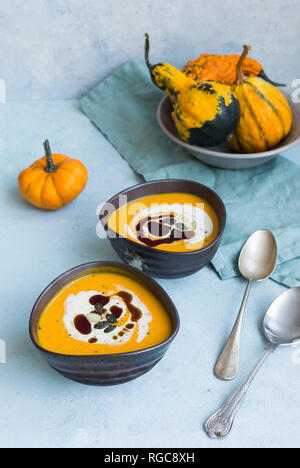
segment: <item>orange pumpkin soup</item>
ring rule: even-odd
[[[108,220],[108,226],[110,230],[131,240],[156,249],[177,252],[182,252],[198,250],[203,248],[212,243],[215,239],[219,231],[219,221],[216,213],[212,206],[204,199],[192,194],[184,193],[169,193],[148,196],[129,203],[122,206],[111,214]]]
[[[167,339],[171,335],[172,329],[171,319],[158,299],[142,284],[131,277],[114,272],[92,272],[71,282],[61,289],[45,308],[39,320],[38,333],[39,344],[45,349],[57,353],[71,355],[113,354],[145,349],[160,343]]]

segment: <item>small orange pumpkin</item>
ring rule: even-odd
[[[62,154],[52,154],[48,140],[45,140],[44,145],[46,155],[33,163],[30,167],[21,172],[18,178],[20,191],[23,197],[31,204],[36,207],[46,210],[55,210],[59,209],[73,201],[84,189],[87,183],[88,175],[86,167],[78,160],[70,158]]]

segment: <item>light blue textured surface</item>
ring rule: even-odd
[[[151,57],[154,62],[167,61],[177,66],[183,66],[188,60],[197,58],[202,52],[215,53],[240,53],[243,44],[252,44],[254,50],[253,55],[264,64],[264,69],[274,80],[290,84],[295,79],[300,78],[300,63],[299,20],[300,6],[298,0],[163,0],[115,0],[111,1],[97,0],[12,0],[0,3],[0,79],[6,79],[8,99],[47,99],[79,97],[118,67],[129,60],[143,58],[143,35],[146,31],[151,35],[152,46]]]
[[[236,422],[232,435],[224,441],[214,441],[207,438],[202,427],[206,419],[224,400],[247,373],[263,351],[264,341],[261,331],[262,317],[273,299],[286,289],[272,281],[255,285],[248,304],[243,337],[241,370],[237,381],[229,383],[218,381],[212,374],[214,363],[232,325],[244,292],[245,281],[241,279],[221,281],[211,267],[207,267],[194,276],[184,279],[159,281],[177,305],[182,321],[181,331],[165,357],[151,372],[139,379],[123,386],[107,388],[89,388],[66,380],[48,367],[30,342],[27,329],[31,308],[40,291],[55,277],[69,268],[87,261],[117,259],[107,240],[98,240],[95,230],[97,221],[96,205],[139,180],[110,144],[79,110],[77,101],[56,102],[12,103],[0,106],[0,123],[2,130],[0,168],[0,195],[2,220],[0,224],[1,250],[1,318],[0,337],[7,342],[7,365],[0,365],[1,384],[0,389],[1,412],[0,425],[0,447],[206,447],[298,447],[300,426],[299,377],[300,362],[299,349],[280,349],[265,365],[254,384]],[[60,211],[52,213],[40,211],[26,204],[19,195],[17,184],[17,174],[43,153],[42,142],[48,136],[54,151],[81,158],[88,168],[90,175],[87,189],[74,203]],[[298,149],[287,154],[296,161],[298,157]]]

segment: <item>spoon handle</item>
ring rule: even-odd
[[[233,329],[225,346],[217,361],[214,371],[215,375],[220,379],[225,380],[233,380],[237,375],[238,370],[239,366],[240,354],[240,344],[242,327],[244,315],[245,310],[249,295],[252,282],[253,281],[249,280],[247,286],[241,306],[238,316]]]
[[[247,392],[256,375],[271,352],[275,351],[277,346],[269,343],[262,357],[247,379],[239,386],[237,390],[232,393],[226,402],[207,422],[205,426],[205,429],[210,438],[224,438],[229,434],[232,428],[235,416],[240,407],[244,401]]]

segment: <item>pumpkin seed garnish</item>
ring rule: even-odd
[[[163,221],[164,223],[170,225],[174,225],[176,221],[175,219],[170,217],[170,218],[168,217],[166,218],[164,218]]]
[[[116,326],[114,325],[109,325],[104,331],[104,333],[110,333],[116,329]]]
[[[112,314],[108,314],[106,315],[106,319],[109,323],[113,323],[112,324],[117,322],[119,320],[115,317],[116,316]]]
[[[98,314],[102,315],[105,311],[104,307],[103,306],[101,303],[96,303],[95,306],[95,312]]]
[[[99,329],[99,330],[109,326],[109,322],[107,321],[102,321],[100,322],[99,322],[94,325],[94,329]]]
[[[94,312],[91,312],[87,314],[86,317],[87,318],[89,322],[94,323],[98,323],[99,321],[99,314]]]
[[[184,231],[188,229],[186,225],[182,223],[176,223],[176,226],[175,224],[176,229],[181,230],[179,231]]]

